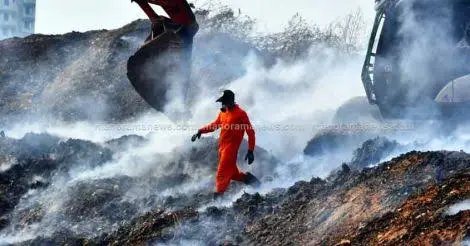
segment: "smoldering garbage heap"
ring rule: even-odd
[[[137,182],[135,177],[122,176],[81,182],[73,187],[71,199],[64,203],[62,216],[70,226],[59,229],[51,235],[40,236],[18,244],[24,245],[66,244],[71,245],[143,245],[149,243],[179,244],[201,242],[211,245],[227,244],[240,245],[281,245],[288,244],[303,245],[307,243],[318,245],[364,245],[377,244],[392,245],[408,243],[414,244],[425,242],[431,244],[462,241],[469,236],[470,216],[468,209],[451,215],[446,213],[449,206],[470,198],[470,155],[462,152],[417,152],[413,151],[371,168],[357,168],[358,164],[345,164],[325,179],[313,178],[309,181],[300,181],[286,189],[275,189],[265,195],[245,193],[229,207],[211,206],[211,189],[190,194],[179,194],[162,199],[155,196],[146,197],[149,209],[144,212],[134,202],[122,202],[122,194]],[[18,211],[14,208],[29,190],[45,190],[54,176],[60,173],[64,174],[78,163],[82,165],[99,166],[113,158],[113,153],[127,143],[142,144],[147,140],[137,136],[129,136],[107,142],[103,145],[80,140],[62,140],[46,134],[29,134],[19,140],[2,138],[0,148],[3,158],[1,164],[6,170],[0,173],[2,216],[1,224],[4,232],[14,227],[24,227],[42,220],[44,212],[40,206]],[[93,235],[80,234],[70,228],[75,224],[100,216],[105,217],[112,230],[104,230]],[[200,150],[196,149],[190,159],[195,163],[207,157],[207,150],[216,141],[208,139],[207,145]],[[153,187],[159,187],[190,178],[181,173],[152,182],[161,182]],[[356,152],[360,157],[353,160],[368,160],[359,148]],[[379,146],[390,146],[382,139],[375,139]],[[371,142],[363,144],[362,148],[370,149]],[[234,184],[233,189],[240,191],[241,187]]]
[[[52,240],[58,240],[60,234],[65,238],[81,236],[91,238],[118,229],[127,222],[151,209],[159,209],[166,212],[175,211],[190,206],[194,208],[211,201],[213,190],[205,186],[195,192],[190,191],[183,194],[162,195],[158,193],[177,186],[190,186],[191,182],[198,182],[199,177],[194,173],[202,173],[209,181],[216,169],[217,151],[217,140],[212,138],[202,138],[199,145],[187,148],[178,147],[167,157],[156,153],[154,166],[159,168],[157,177],[153,174],[136,176],[120,174],[109,177],[97,177],[74,181],[77,173],[83,173],[116,161],[130,148],[142,146],[148,144],[149,139],[137,135],[125,136],[102,143],[97,143],[76,139],[64,139],[44,133],[40,134],[28,133],[21,140],[0,136],[0,240],[7,235],[15,234],[20,230],[29,230],[32,225],[38,224],[47,228],[40,229],[40,233],[51,230],[55,232]],[[259,168],[273,169],[273,165],[277,165],[277,160],[264,150],[257,147],[258,162],[264,163]],[[138,197],[126,200],[126,195],[149,191]],[[229,194],[237,193],[243,185],[233,185]],[[50,217],[50,206],[57,208]],[[241,144],[246,153],[247,143]],[[58,204],[49,200],[58,200]]]
[[[36,226],[35,237],[16,243],[26,245],[144,245],[148,243],[175,244],[303,245],[308,243],[322,245],[347,244],[412,244],[419,242],[438,244],[463,241],[469,234],[468,210],[449,216],[444,212],[451,205],[469,198],[470,156],[459,152],[411,152],[374,167],[370,167],[401,147],[396,142],[364,135],[356,137],[323,134],[311,140],[304,154],[319,155],[341,153],[330,151],[343,145],[356,147],[360,143],[365,142],[355,153],[354,159],[324,179],[313,178],[309,181],[301,181],[286,189],[275,189],[267,194],[244,194],[228,207],[210,206],[212,185],[192,193],[159,196],[158,192],[179,183],[191,182],[193,178],[190,171],[176,172],[187,163],[206,174],[208,179],[214,172],[217,156],[215,139],[204,139],[200,147],[176,150],[179,157],[166,166],[166,173],[158,177],[134,177],[123,175],[104,178],[84,179],[66,188],[66,195],[49,223],[41,222],[51,219],[44,202],[33,200],[29,205],[28,198],[46,199],[53,183],[58,180],[71,178],[73,172],[100,167],[116,158],[129,145],[135,146],[145,144],[147,139],[137,136],[127,136],[100,144],[76,139],[62,139],[46,134],[28,134],[22,139],[0,138],[0,237]],[[0,116],[13,121],[26,115],[33,117],[49,114],[64,121],[91,120],[119,121],[132,118],[150,109],[135,92],[125,77],[125,63],[148,33],[149,22],[137,21],[119,29],[57,35],[33,35],[24,39],[11,39],[0,42],[0,95]],[[198,33],[194,58],[196,78],[215,88],[242,75],[246,56],[253,49],[245,39],[224,35],[208,30],[211,34]],[[275,50],[279,47],[294,47],[291,49],[280,49],[282,53],[305,54],[312,41],[296,37],[325,37],[297,36],[306,30],[301,26],[296,30],[274,35],[282,38],[282,42],[266,40],[268,50]],[[277,176],[273,171],[279,162],[265,151],[256,149],[257,168],[261,168],[275,180]],[[222,23],[220,18],[214,18],[200,27],[213,26],[239,25],[233,21],[233,11],[219,16],[228,20]],[[122,199],[125,195],[135,190],[150,190],[149,194],[132,200]],[[234,183],[227,196],[231,197],[241,191],[243,187]],[[84,102],[113,107],[84,107]],[[219,62],[207,64],[206,55]]]
[[[410,152],[393,159],[376,167],[353,171],[345,166],[330,177],[331,180],[322,182],[318,185],[318,180],[313,179],[309,183],[303,182],[296,184],[298,190],[307,190],[315,187],[307,198],[304,192],[299,192],[293,202],[288,202],[282,211],[272,216],[267,216],[247,226],[250,243],[265,243],[286,244],[293,241],[301,245],[310,242],[321,245],[347,244],[358,245],[394,245],[427,240],[435,242],[461,242],[468,234],[469,220],[455,220],[456,224],[443,226],[438,223],[442,220],[453,220],[442,214],[448,206],[460,200],[468,199],[470,195],[468,184],[469,170],[469,156],[463,152]],[[432,233],[440,230],[454,231],[451,236]],[[405,206],[409,214],[401,214]],[[427,215],[415,218],[422,213]],[[430,194],[431,190],[437,193]],[[395,230],[401,230],[399,234]]]
[[[83,33],[73,32],[62,35],[47,35],[37,34],[22,38],[13,38],[0,41],[0,112],[2,118],[1,127],[28,119],[36,123],[39,119],[67,121],[119,122],[133,119],[152,109],[136,92],[126,77],[128,60],[143,43],[150,29],[150,22],[146,20],[138,20],[117,29],[92,31]],[[315,25],[310,25],[299,15],[295,15],[282,32],[264,35],[254,32],[256,21],[248,16],[232,9],[213,3],[205,6],[209,9],[197,9],[195,13],[201,28],[195,38],[192,60],[192,69],[190,94],[195,96],[188,101],[199,101],[196,95],[212,87],[210,93],[219,94],[219,88],[245,75],[247,70],[246,62],[248,55],[256,54],[257,63],[267,69],[275,65],[279,59],[294,62],[301,61],[309,56],[308,49],[314,49],[316,53],[325,55],[324,46],[331,48],[325,53],[334,53],[334,63],[340,63],[357,57],[356,51],[362,50],[362,44],[359,40],[361,27],[350,32],[350,16],[343,22],[331,23],[330,28],[322,29]],[[359,24],[362,20],[362,16],[358,11],[354,19]],[[169,88],[165,84],[157,94],[164,94]],[[163,104],[169,98],[159,97]]]
[[[396,158],[377,167],[358,171],[343,168],[337,172],[331,180],[325,180],[314,178],[308,182],[302,181],[287,189],[277,189],[263,196],[246,194],[233,203],[233,207],[229,208],[210,207],[199,213],[194,209],[188,208],[168,214],[156,211],[133,221],[125,230],[97,239],[92,243],[131,244],[143,244],[147,242],[170,243],[190,242],[196,239],[211,245],[303,245],[310,243],[317,245],[387,245],[408,244],[415,245],[420,243],[437,244],[462,241],[469,236],[470,220],[469,211],[462,211],[454,215],[445,215],[446,209],[451,205],[463,200],[470,198],[470,156],[464,153],[444,152],[411,152]]]
[[[0,217],[5,215],[12,210],[26,192],[31,189],[37,189],[48,186],[50,181],[55,173],[66,171],[70,168],[69,163],[81,162],[85,165],[99,165],[111,159],[111,152],[90,142],[71,139],[62,142],[59,138],[46,134],[27,134],[20,140],[5,137],[0,139],[0,152],[2,172],[0,172],[0,185],[1,189],[0,204]],[[5,222],[6,218],[2,217],[2,221]]]
[[[0,41],[0,95],[0,115],[4,120],[0,123],[0,127],[20,121],[50,118],[73,122],[77,121],[118,122],[132,119],[151,109],[130,84],[126,76],[128,59],[141,46],[148,34],[151,22],[144,20],[137,20],[121,28],[110,30],[89,31],[84,33],[73,32],[62,35],[47,35],[37,34],[22,38],[13,38]],[[195,41],[196,48],[193,53],[193,70],[192,79],[199,83],[204,82],[215,88],[243,75],[243,62],[249,52],[256,52],[256,48],[239,38],[235,38],[228,34],[206,29],[212,27],[211,22],[218,23],[220,20],[198,16],[201,21],[205,21]],[[167,86],[162,86],[161,94],[168,90]],[[159,97],[160,102],[166,102],[167,98]],[[231,18],[222,20],[229,23],[235,17]],[[212,59],[218,62],[207,62]]]

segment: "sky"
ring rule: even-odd
[[[102,29],[111,29],[118,28],[138,18],[146,18],[137,5],[129,0],[85,0],[75,1],[53,0],[37,0],[36,21],[36,32],[46,34],[59,34],[74,31],[84,31]],[[275,32],[283,29],[289,19],[298,12],[306,19],[310,22],[320,25],[326,25],[331,22],[338,19],[355,10],[361,8],[366,18],[372,21],[374,13],[373,6],[374,0],[230,0],[216,0],[216,1],[240,10],[244,13],[258,20],[258,30],[264,32]],[[205,6],[208,0],[188,0],[198,6]],[[157,12],[163,13],[160,8],[156,7]]]

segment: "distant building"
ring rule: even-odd
[[[34,33],[35,22],[36,0],[0,0],[0,39],[3,39],[16,36],[17,37],[23,37]]]

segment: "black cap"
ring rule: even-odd
[[[215,101],[218,102],[234,102],[235,100],[235,96],[234,92],[233,92],[230,90],[224,90],[223,95]]]

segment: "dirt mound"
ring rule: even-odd
[[[338,153],[352,153],[355,148],[360,147],[361,143],[369,139],[371,139],[377,136],[376,134],[367,132],[360,131],[348,130],[349,125],[341,124],[337,125],[338,129],[324,130],[317,133],[307,144],[303,151],[305,155],[312,156],[320,156],[325,154]]]
[[[377,164],[378,162],[392,154],[393,152],[397,152],[404,148],[404,146],[400,145],[397,141],[388,139],[384,137],[376,137],[376,138],[365,141],[360,148],[356,149],[353,154],[353,158],[349,164],[349,166],[357,169],[361,169],[373,164]]]
[[[167,225],[161,227],[170,230],[170,214],[177,213],[189,207],[196,213],[195,209],[212,202],[213,178],[217,165],[217,140],[212,138],[201,138],[199,145],[179,147],[166,154],[154,154],[144,164],[140,156],[134,156],[132,151],[141,147],[146,148],[151,144],[147,138],[133,135],[111,140],[101,144],[75,139],[64,140],[48,134],[27,134],[22,139],[0,138],[0,204],[1,208],[0,223],[2,236],[29,231],[39,234],[24,244],[61,244],[67,242],[83,242],[89,240],[104,240],[127,224],[128,228],[141,227],[140,223],[149,219],[146,211],[162,210],[162,220],[168,221]],[[263,149],[256,147],[258,168],[251,169],[256,173],[279,165],[278,161]],[[108,171],[118,170],[125,167],[119,166],[122,157],[129,163],[138,163],[136,169],[147,168],[147,172],[137,174],[129,173],[119,173],[108,176]],[[242,184],[234,183],[227,193],[232,195],[244,188]],[[124,241],[134,242],[138,239],[123,238]],[[101,175],[93,175],[100,170],[107,170]],[[184,190],[194,185],[200,185],[192,190]],[[247,149],[245,140],[242,148]]]
[[[442,152],[411,152],[381,164],[373,168],[367,168],[362,171],[347,169],[335,178],[325,180],[314,178],[308,182],[301,181],[287,189],[276,189],[265,195],[255,194],[244,194],[229,207],[210,206],[203,210],[197,210],[197,203],[185,208],[175,210],[155,209],[123,225],[113,233],[94,238],[67,237],[77,244],[131,244],[160,243],[174,244],[191,243],[203,243],[209,245],[332,245],[409,244],[413,245],[422,243],[437,244],[457,243],[469,236],[469,211],[465,210],[452,214],[447,213],[449,206],[470,198],[470,155],[460,152]],[[47,242],[57,242],[58,237],[54,236]],[[209,199],[208,195],[201,200]]]
[[[299,184],[305,190],[311,190],[312,199],[305,199],[305,192],[297,193],[300,199],[286,199],[279,212],[263,218],[248,225],[245,229],[248,234],[248,244],[272,244],[279,245],[291,243],[298,245],[310,244],[331,245],[349,240],[343,240],[346,235],[356,235],[370,220],[385,218],[391,219],[388,214],[415,199],[417,195],[433,186],[439,187],[448,183],[453,185],[458,190],[461,184],[450,181],[455,179],[455,173],[461,173],[469,170],[470,166],[469,154],[454,152],[410,152],[374,168],[366,169],[360,173],[356,171],[345,172],[343,176],[330,183],[318,183],[312,184],[306,182]],[[368,242],[357,238],[354,244],[367,245]],[[436,216],[441,214],[443,210],[427,210]],[[460,228],[464,228],[467,222],[463,221],[456,221]],[[372,226],[368,227],[375,233],[378,228]],[[462,231],[456,231],[455,235],[462,235]],[[442,209],[447,205],[439,203]],[[452,241],[457,241],[461,238],[455,237]],[[462,199],[469,194],[460,197]]]
[[[470,173],[461,173],[453,176],[438,184],[432,184],[422,192],[412,196],[399,207],[391,212],[385,214],[381,217],[373,220],[368,223],[353,235],[350,235],[341,241],[346,242],[350,242],[351,245],[361,244],[374,245],[398,245],[402,244],[417,245],[441,245],[464,241],[470,234],[470,210],[462,210],[455,214],[446,214],[446,209],[451,205],[470,198]]]
[[[139,20],[118,29],[93,31],[83,33],[75,32],[62,35],[31,35],[23,39],[15,38],[0,41],[0,82],[0,116],[8,121],[0,122],[0,127],[21,120],[29,119],[35,121],[49,117],[66,121],[75,121],[79,120],[115,122],[133,118],[152,108],[138,95],[128,80],[126,64],[130,56],[134,54],[143,43],[150,29],[150,22]],[[203,28],[195,38],[192,73],[191,95],[197,95],[200,83],[214,88],[214,94],[218,93],[217,88],[245,74],[244,63],[245,57],[252,51],[256,52],[256,48],[239,38]],[[159,94],[165,95],[169,87],[168,82],[158,88],[162,90]],[[167,101],[167,97],[160,97],[158,103],[164,105]],[[208,22],[217,22],[220,20],[212,19]],[[210,23],[204,23],[210,27]]]
[[[97,145],[87,141],[72,139],[66,141],[62,141],[58,138],[47,134],[34,134],[30,133],[25,135],[22,139],[0,138],[0,165],[4,168],[0,173],[0,201],[1,209],[0,216],[4,215],[13,209],[18,202],[22,195],[32,189],[40,189],[48,186],[53,176],[59,172],[65,172],[79,163],[82,165],[94,166],[99,165],[111,159],[111,152]]]
[[[0,88],[1,99],[0,104],[2,118],[10,116],[13,122],[16,116],[35,118],[40,118],[51,114],[63,120],[96,119],[97,120],[130,118],[148,107],[133,90],[126,78],[125,64],[129,56],[137,49],[139,44],[148,31],[149,25],[146,21],[136,21],[122,28],[109,31],[105,30],[82,33],[74,32],[63,35],[32,35],[22,39],[17,38],[0,41],[0,51],[2,55],[0,59],[0,79],[4,82]],[[95,105],[90,107],[85,105]]]

